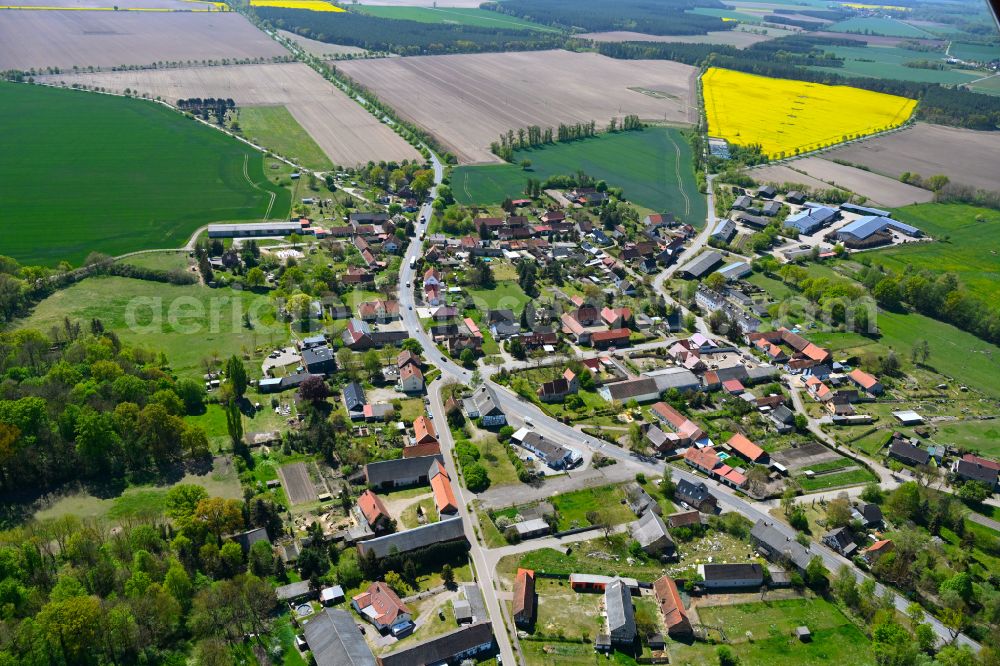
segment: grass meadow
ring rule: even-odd
[[[284,106],[241,107],[238,118],[242,134],[251,141],[300,164],[309,169],[320,171],[332,170],[333,165],[329,158]]]
[[[505,197],[521,197],[528,177],[542,181],[553,175],[569,175],[581,170],[593,177],[623,189],[625,197],[636,204],[654,210],[672,211],[680,218],[698,227],[704,225],[706,214],[705,197],[698,192],[689,143],[679,130],[662,127],[650,127],[643,130],[601,135],[597,137],[515,152],[513,162],[529,159],[533,163],[529,172],[513,164],[457,167],[452,173],[451,186],[456,199],[463,204],[500,204]]]
[[[57,292],[38,304],[31,315],[18,324],[23,327],[34,328],[46,333],[54,326],[61,326],[64,318],[85,322],[96,318],[130,344],[167,354],[172,370],[181,375],[200,377],[203,372],[202,360],[213,357],[225,358],[244,349],[252,350],[260,345],[272,346],[288,340],[287,326],[275,323],[273,306],[265,295],[227,289],[212,289],[199,285],[179,286],[118,277],[92,277]],[[255,328],[246,328],[243,322],[243,313],[250,313]]]
[[[540,24],[497,12],[475,8],[442,8],[399,6],[375,6],[363,5],[358,8],[361,12],[386,19],[406,20],[424,23],[445,24],[456,24],[483,27],[488,27],[517,30],[535,30],[549,32],[559,32],[558,30]]]
[[[982,77],[981,73],[949,68],[944,70],[907,67],[903,63],[917,61],[936,60],[938,54],[893,47],[869,46],[826,46],[823,50],[845,59],[843,67],[812,67],[811,69],[849,76],[857,76],[914,81],[929,83],[954,84],[967,83]]]
[[[988,62],[992,60],[1000,59],[1000,45],[975,44],[960,42],[952,42],[949,52],[952,56],[965,60]]]
[[[936,240],[930,243],[915,243],[889,247],[869,255],[873,259],[896,271],[902,271],[911,266],[929,271],[954,273],[969,291],[988,301],[994,300],[1000,284],[1000,258],[996,253],[1000,244],[1000,212],[961,204],[946,204],[930,203],[904,207],[894,211],[896,218],[918,227]]]
[[[4,214],[9,223],[0,226],[0,249],[23,263],[54,265],[63,259],[79,264],[92,250],[114,255],[142,249],[180,247],[198,227],[213,221],[262,219],[270,206],[270,217],[282,218],[289,212],[290,196],[286,189],[269,183],[264,175],[262,155],[237,141],[153,102],[79,91],[0,82],[0,125],[5,129],[0,144],[0,180],[4,187]]]

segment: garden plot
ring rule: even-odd
[[[499,161],[488,149],[501,133],[534,125],[553,128],[562,123],[594,122],[601,128],[612,118],[635,113],[643,119],[687,123],[695,122],[698,113],[693,103],[697,69],[671,61],[621,61],[595,54],[554,51],[452,55],[345,61],[338,68],[398,110],[402,117],[426,129],[453,151],[462,163]]]
[[[278,471],[283,486],[289,499],[289,503],[293,505],[306,503],[317,500],[318,496],[316,489],[310,477],[308,468],[305,463],[300,462],[282,466]]]
[[[130,90],[157,96],[172,103],[182,98],[199,97],[233,98],[238,106],[284,105],[295,119],[310,135],[335,165],[355,165],[374,160],[400,161],[404,159],[419,159],[419,153],[392,130],[305,64],[297,63],[282,63],[217,67],[65,74],[41,77],[48,82],[97,86],[116,91]]]
[[[150,65],[158,62],[199,64],[204,60],[267,58],[287,55],[287,51],[237,13],[65,11],[5,11],[0,26],[0,69],[30,70],[57,67],[63,69],[95,67],[107,68],[128,65]]]

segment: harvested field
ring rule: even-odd
[[[426,129],[444,143],[463,163],[498,162],[488,147],[504,131],[535,125],[547,127],[567,123],[596,121],[602,127],[614,116],[637,114],[643,119],[685,123],[694,122],[697,113],[693,103],[697,69],[670,61],[621,61],[594,54],[557,51],[430,56],[341,62],[339,69],[372,90],[408,120]]]
[[[712,31],[702,35],[655,35],[626,31],[615,31],[579,34],[575,36],[582,39],[589,39],[599,42],[615,42],[638,41],[674,43],[701,43],[727,45],[742,48],[792,33],[792,31],[773,28],[767,28],[767,34],[758,34],[735,29],[726,31]]]
[[[308,53],[319,58],[332,58],[337,56],[350,55],[362,55],[368,52],[366,50],[358,47],[326,43],[307,38],[285,30],[278,30],[279,35],[295,42],[304,50]]]
[[[373,160],[398,161],[404,159],[420,159],[419,153],[389,128],[306,65],[299,63],[248,65],[160,70],[147,70],[42,76],[48,82],[80,83],[120,91],[128,88],[160,97],[172,103],[181,98],[196,97],[212,97],[233,98],[239,106],[284,105],[296,120],[311,136],[333,163],[341,165],[353,165]]]
[[[266,58],[287,55],[287,51],[237,13],[28,11],[7,11],[0,22],[0,69],[28,70],[32,68],[112,67],[124,65],[149,65],[160,61],[197,63],[203,60]]]
[[[759,183],[774,183],[778,184],[793,183],[813,189],[826,189],[830,186],[822,181],[797,171],[783,164],[775,164],[752,169],[749,173]]]
[[[443,0],[439,1],[433,0],[367,0],[362,4],[376,6],[384,6],[405,7],[409,6],[420,7],[438,7],[461,8],[477,8],[481,5],[481,0]]]
[[[838,158],[851,163],[864,165],[891,178],[897,178],[904,170],[926,176],[945,174],[954,182],[989,190],[1000,190],[1000,134],[993,132],[978,131],[918,123],[914,127],[898,132],[835,149],[825,154],[828,159]]]
[[[228,11],[224,5],[220,7],[214,3],[203,0],[115,0],[111,3],[107,0],[18,0],[15,2],[5,3],[13,6],[22,7],[60,8],[64,7],[68,9],[79,10],[91,8],[105,10],[111,7],[117,7],[119,11],[134,9],[145,10],[170,10],[192,12],[209,11]]]
[[[310,477],[306,464],[301,462],[282,466],[278,471],[281,481],[291,505],[306,503],[316,500],[318,496],[314,485]]]
[[[809,157],[791,162],[789,166],[793,169],[802,171],[815,178],[837,187],[863,195],[873,202],[889,207],[899,207],[916,203],[925,203],[933,200],[933,192],[903,183],[898,180],[853,167],[836,163],[820,157]]]

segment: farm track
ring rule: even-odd
[[[268,220],[277,196],[274,192],[262,188],[249,177],[248,168],[249,155],[245,153],[243,164],[243,175],[247,182],[256,190],[267,193],[270,197],[269,203],[263,217],[264,221]]]

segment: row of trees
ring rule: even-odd
[[[483,3],[482,8],[569,30],[602,31],[625,30],[657,35],[685,35],[704,34],[709,31],[732,29],[734,24],[719,21],[717,17],[694,14],[686,10],[696,7],[726,8],[717,0],[673,0],[668,4],[647,2],[643,0],[618,0],[612,4],[599,0],[505,0],[501,2]]]

